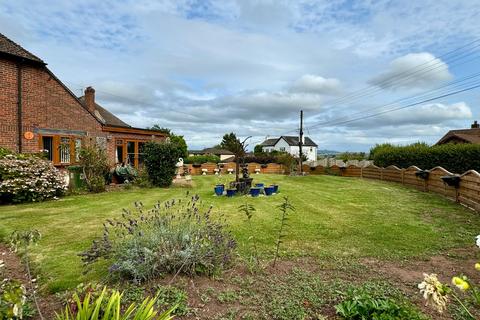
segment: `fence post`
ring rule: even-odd
[[[402,185],[406,184],[404,182],[405,169],[403,167],[401,170],[401,177]]]

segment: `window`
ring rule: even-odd
[[[60,155],[60,163],[65,164],[66,164],[70,163],[71,147],[71,141],[69,137],[60,137],[60,143],[59,147]]]
[[[41,149],[43,149],[46,154],[47,159],[51,161],[53,161],[53,137],[42,137],[42,145]]]
[[[144,161],[143,149],[145,145],[146,141],[133,140],[129,140],[118,139],[116,142],[116,157],[117,163],[124,163],[126,162],[134,167],[138,168],[142,166]]]
[[[82,139],[77,137],[54,135],[49,136],[40,136],[39,143],[41,149],[45,150],[46,155],[48,160],[52,161],[55,165],[67,165],[79,161],[80,150],[82,145]]]
[[[123,140],[116,140],[116,162],[122,164],[124,163],[124,153]]]
[[[280,147],[280,151],[284,152],[286,150],[285,147]]]

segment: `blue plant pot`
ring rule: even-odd
[[[261,189],[257,187],[253,188],[251,188],[250,191],[250,195],[253,197],[258,197],[260,195],[260,191]]]
[[[237,190],[235,189],[227,189],[226,192],[227,197],[232,197],[236,194]]]
[[[224,186],[222,185],[218,185],[216,186],[215,186],[214,190],[216,195],[219,196],[223,195],[224,190]]]
[[[274,193],[278,193],[279,186],[277,185],[272,185],[270,186],[274,188]]]
[[[274,192],[275,187],[273,186],[269,186],[271,187],[265,187],[264,190],[266,196],[269,196],[273,194]]]
[[[255,187],[259,188],[263,188],[264,187],[264,183],[257,183],[256,182]]]

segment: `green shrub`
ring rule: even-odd
[[[451,172],[460,174],[472,169],[480,172],[480,145],[476,144],[449,144],[430,146],[423,143],[417,143],[407,146],[399,146],[385,145],[377,146],[373,154],[373,159],[376,166],[386,167],[390,165],[395,165],[401,168],[405,168],[415,165],[422,169],[431,169],[437,166],[440,166]]]
[[[136,282],[147,280],[167,274],[206,274],[210,275],[220,271],[231,263],[236,245],[226,225],[222,216],[215,220],[211,218],[211,207],[207,210],[201,209],[198,195],[181,200],[173,200],[162,203],[158,203],[150,210],[145,210],[141,203],[136,203],[134,211],[124,210],[121,218],[105,221],[104,226],[104,232],[101,238],[94,240],[91,247],[80,255],[86,267],[103,258],[109,261],[111,275]]]
[[[110,167],[108,161],[107,156],[104,150],[95,145],[88,145],[83,147],[80,151],[79,158],[79,164],[82,168],[82,169],[87,187],[90,192],[101,192],[105,191],[106,178],[110,172]]]
[[[218,163],[221,161],[219,157],[214,155],[197,155],[193,156],[190,156],[185,159],[184,158],[184,163],[189,164],[194,164],[213,163]]]
[[[0,319],[22,319],[23,315],[23,309],[26,303],[26,289],[19,281],[6,278],[0,281]],[[0,259],[0,265],[2,262]]]
[[[0,161],[0,203],[13,203],[41,201],[63,195],[66,190],[64,178],[51,162],[39,158],[35,156],[13,155],[5,155]]]
[[[155,309],[155,305],[157,298],[146,298],[138,305],[134,303],[127,306],[123,302],[123,294],[115,290],[110,293],[105,287],[100,295],[96,299],[92,299],[91,293],[87,293],[82,301],[76,293],[73,297],[75,304],[74,306],[67,306],[63,312],[56,315],[56,320],[68,320],[72,319],[79,320],[125,320],[129,319],[144,320],[168,320],[173,318],[171,314],[175,306],[161,314]]]
[[[153,186],[163,187],[167,187],[171,185],[176,169],[176,164],[181,154],[181,151],[176,144],[168,143],[147,142],[144,147],[144,164],[149,177],[149,179]]]
[[[378,320],[403,320],[407,319],[412,320],[427,320],[428,318],[422,314],[410,304],[406,302],[398,302],[394,299],[375,295],[363,288],[357,288],[351,289],[347,292],[344,300],[335,306],[336,311],[338,315],[347,320],[361,320],[365,319]]]

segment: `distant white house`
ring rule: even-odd
[[[265,152],[270,152],[274,150],[288,153],[295,157],[299,157],[299,137],[295,136],[281,136],[278,138],[274,138],[268,139],[261,143],[262,149]],[[303,141],[302,152],[306,157],[308,161],[313,161],[317,160],[317,149],[318,145],[312,140],[308,137],[303,137]]]

